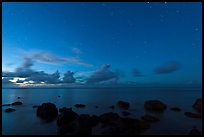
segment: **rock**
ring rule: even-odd
[[[135,129],[135,125],[139,123],[140,121],[140,120],[132,118],[121,118],[120,120],[120,124],[119,125],[121,130]]]
[[[98,108],[98,106],[95,106],[95,108]]]
[[[180,112],[181,110],[181,109],[177,107],[173,107],[169,109],[173,110],[171,111]]]
[[[38,108],[40,106],[36,105],[33,105],[33,108]]]
[[[117,104],[119,108],[124,109],[129,109],[130,105],[128,102],[120,101],[119,100]]]
[[[57,125],[60,126],[66,125],[71,123],[75,120],[77,119],[78,115],[78,114],[73,111],[72,112],[72,108],[66,108],[64,107],[58,111],[60,111],[62,113],[58,116],[57,121]]]
[[[58,115],[58,111],[55,105],[56,104],[51,103],[47,102],[49,103],[44,103],[40,106],[38,106],[37,111],[37,116],[46,121],[47,122],[49,122],[55,119]]]
[[[59,99],[61,96],[58,96]]]
[[[130,113],[126,111],[123,111],[122,114],[123,116],[127,116],[131,114]]]
[[[102,135],[123,135],[123,132],[119,129],[121,128],[115,127],[111,127],[102,132]]]
[[[189,132],[189,135],[202,135],[202,134],[194,125],[193,129]]]
[[[92,127],[93,127],[99,124],[100,118],[98,116],[94,115],[92,115],[91,118],[91,123]]]
[[[100,120],[101,123],[105,124],[112,125],[116,124],[120,117],[119,116],[117,113],[109,112],[107,113],[105,113],[99,116]]]
[[[83,108],[87,105],[81,104],[75,104],[75,107],[79,108]]]
[[[20,99],[20,97],[17,97],[17,99]]]
[[[19,101],[15,102],[10,105],[14,106],[17,105],[22,105],[23,103]]]
[[[145,115],[140,118],[143,120],[149,122],[156,122],[160,121],[160,119],[156,117],[149,115]]]
[[[87,114],[81,114],[78,119],[77,122],[77,126],[75,130],[75,134],[78,135],[91,135],[92,133],[92,132],[91,117]]]
[[[151,127],[149,122],[144,120],[140,120],[136,125],[137,126],[135,126],[137,130],[141,131],[147,129],[149,129]]]
[[[113,105],[111,106],[109,106],[109,108],[114,109],[116,107]]]
[[[11,112],[16,111],[16,110],[12,108],[8,108],[4,110],[6,111],[4,112]]]
[[[199,111],[200,112],[202,112],[202,99],[197,99],[195,103],[194,103],[192,107]]]
[[[189,112],[185,112],[184,114],[188,117],[195,118],[202,118],[202,114]]]
[[[1,106],[11,106],[11,104],[4,104]]]
[[[145,109],[152,111],[162,112],[167,108],[166,104],[165,104],[158,100],[148,100],[150,101],[145,101],[144,105]]]

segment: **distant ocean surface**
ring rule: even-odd
[[[41,105],[42,103],[49,102],[54,103],[58,108],[65,107],[72,107],[74,111],[80,114],[93,114],[100,115],[107,112],[114,112],[118,113],[122,118],[121,112],[123,111],[116,107],[114,110],[110,109],[109,106],[114,105],[120,100],[126,101],[130,103],[130,107],[129,112],[132,114],[129,117],[140,119],[142,115],[149,114],[154,115],[160,118],[160,121],[157,123],[153,123],[150,129],[148,129],[142,134],[152,134],[156,135],[163,134],[188,134],[194,125],[202,132],[202,119],[198,119],[186,117],[184,114],[185,111],[196,112],[192,107],[197,98],[202,98],[202,88],[190,88],[172,87],[168,88],[162,87],[156,87],[152,88],[148,87],[141,88],[102,88],[70,89],[2,89],[2,104],[12,103],[16,101],[22,101],[24,105],[18,106],[12,106],[17,110],[10,113],[3,112],[8,106],[2,106],[2,134],[5,135],[57,135],[57,128],[56,121],[49,123],[43,123],[36,115],[36,110],[38,109],[31,107],[34,105]],[[144,110],[144,102],[147,100],[156,100],[154,99],[160,100],[166,104],[167,104],[167,109],[162,113],[152,113]],[[169,108],[174,106],[178,106],[183,110],[180,112],[175,112],[170,110]],[[74,105],[80,103],[87,105],[85,108],[75,108]],[[99,128],[95,127],[93,130],[94,134],[99,134]],[[97,104],[98,108],[94,108]],[[18,100],[17,97],[22,97]],[[59,99],[58,96],[62,96]]]

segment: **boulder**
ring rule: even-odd
[[[130,105],[128,102],[120,101],[118,101],[117,106],[122,109],[129,109]]]
[[[20,97],[17,97],[17,99],[20,99]]]
[[[123,116],[127,116],[131,114],[127,111],[123,111],[122,114]]]
[[[95,106],[95,108],[98,108],[98,106]]]
[[[202,118],[202,114],[189,112],[185,112],[184,114],[188,117],[195,118]]]
[[[148,100],[150,101],[145,101],[144,106],[145,109],[148,110],[153,111],[162,112],[167,108],[166,104],[165,104],[162,102],[158,100]]]
[[[100,118],[98,116],[94,115],[92,115],[91,118],[91,123],[92,127],[93,127],[99,124]]]
[[[180,112],[182,110],[178,107],[171,107],[170,109],[175,112]]]
[[[160,121],[160,119],[151,115],[145,115],[140,118],[143,120],[149,122],[156,122]]]
[[[92,133],[92,132],[91,117],[87,114],[81,114],[77,120],[77,125],[75,131],[75,135],[91,135]]]
[[[13,106],[18,105],[22,105],[23,103],[19,101],[17,101],[11,104]]]
[[[83,108],[87,106],[83,104],[82,104],[75,104],[75,107],[78,108]]]
[[[117,120],[118,121],[120,117],[117,113],[109,112],[107,113],[105,113],[99,116],[100,120],[100,122],[104,124],[111,125],[117,124]]]
[[[61,96],[58,96],[59,99]]]
[[[200,112],[202,112],[202,99],[197,99],[195,103],[194,103],[192,107],[199,111]]]
[[[202,134],[194,125],[193,129],[189,132],[189,135],[202,135]]]
[[[39,117],[47,122],[49,122],[55,119],[58,115],[58,111],[55,105],[56,104],[51,103],[47,102],[49,103],[44,103],[40,106],[38,106],[37,111],[37,117]]]
[[[57,125],[60,126],[66,125],[71,123],[78,118],[78,114],[73,111],[72,112],[72,108],[64,108],[66,107],[63,108],[59,110],[61,113],[58,117],[57,120]]]
[[[4,110],[6,111],[4,112],[11,112],[16,111],[16,110],[12,108],[8,108]]]

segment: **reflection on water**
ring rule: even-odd
[[[131,113],[131,117],[135,118],[139,118],[145,114],[151,114],[161,118],[160,122],[153,124],[151,128],[147,130],[144,134],[187,134],[194,124],[201,130],[202,128],[202,120],[189,118],[184,116],[184,111],[195,111],[192,106],[196,99],[201,97],[202,95],[201,89],[191,89],[191,90],[183,88],[108,88],[102,89],[97,89],[3,89],[2,94],[2,104],[11,103],[19,100],[23,102],[23,106],[13,106],[17,111],[10,113],[5,113],[4,109],[8,107],[2,107],[2,133],[6,135],[7,134],[57,134],[56,121],[49,123],[44,123],[36,117],[36,109],[31,108],[34,105],[38,105],[45,102],[50,102],[55,103],[57,107],[73,107],[74,111],[80,114],[94,114],[99,115],[103,113],[111,111],[116,112],[121,115],[121,110],[117,108],[113,110],[108,107],[112,105],[115,105],[118,100],[122,100],[127,101],[131,104],[129,110]],[[144,101],[151,99],[158,99],[162,101],[167,104],[168,108],[173,106],[177,106],[182,108],[182,112],[174,112],[167,109],[163,114],[159,113],[155,113],[149,112],[144,110]],[[82,109],[78,109],[72,106],[77,103],[82,103],[88,105]],[[96,105],[100,107],[97,110],[95,107]],[[22,97],[18,100],[17,97]],[[60,98],[57,96],[61,96]]]

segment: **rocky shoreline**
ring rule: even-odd
[[[73,111],[71,106],[70,108],[65,107],[61,108],[57,108],[55,104],[48,102],[44,103],[40,105],[34,105],[33,108],[36,108],[36,116],[45,122],[55,121],[58,128],[58,135],[92,135],[92,128],[100,124],[102,129],[101,135],[138,135],[149,129],[153,124],[151,123],[159,122],[161,118],[151,115],[147,114],[138,119],[127,117],[131,114],[129,110],[131,104],[125,101],[120,100],[116,104],[109,107],[109,108],[113,109],[116,107],[120,108],[124,117],[120,117],[117,113],[111,112],[107,112],[98,116],[97,115],[81,114],[80,115]],[[144,102],[144,107],[146,111],[153,112],[157,112],[162,113],[168,108],[176,113],[182,112],[182,109],[176,106],[169,107],[163,102],[159,100],[148,100]],[[192,118],[202,119],[202,99],[197,99],[192,106],[195,110],[195,112],[184,112],[185,116]],[[12,106],[5,109],[5,112],[11,112],[15,113],[16,109],[12,107],[18,105],[22,105],[23,103],[19,101],[16,102],[2,105],[3,106]],[[196,127],[192,125],[193,129],[189,129],[189,135],[200,135],[203,133],[196,128]],[[84,104],[75,104],[74,107],[79,108],[84,108],[87,106]],[[93,106],[97,109],[98,109],[98,106]]]

